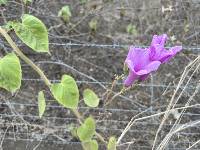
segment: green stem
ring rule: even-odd
[[[9,34],[1,27],[0,28],[0,35],[1,33],[4,38],[5,36],[5,38],[10,45],[13,49],[16,54],[29,65],[37,72],[45,83],[49,88],[50,90],[51,83],[44,73],[38,66],[34,64],[32,60],[31,60],[26,56],[25,56],[15,43],[11,38]],[[78,111],[77,109],[71,109],[71,110],[78,119],[80,124],[82,124],[83,117],[81,115]],[[99,133],[95,132],[95,134],[99,139],[101,141],[104,143],[107,143],[104,139]]]
[[[82,120],[83,122],[83,117],[81,115],[78,111],[77,109],[71,109],[75,116],[77,117],[80,124],[83,124]],[[104,139],[102,135],[96,132],[95,133],[96,137],[102,142],[106,144],[108,143],[104,140]]]
[[[104,139],[102,135],[97,132],[95,132],[96,137],[101,141],[106,144],[108,143],[104,140]]]
[[[71,109],[71,110],[78,119],[79,123],[82,124],[83,122],[82,121],[82,117],[80,113],[79,113],[77,109]]]
[[[2,34],[13,49],[17,55],[29,65],[38,73],[48,87],[50,88],[51,84],[51,83],[40,68],[36,65],[26,56],[25,56],[17,46],[15,43],[8,34],[1,26],[0,29],[0,33]]]

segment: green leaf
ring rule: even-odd
[[[26,14],[22,16],[22,23],[17,22],[13,23],[13,27],[17,36],[28,46],[34,50],[34,51],[39,52],[49,52],[49,45],[48,34],[47,30],[45,26],[42,22],[42,21],[35,17],[31,15]]]
[[[61,81],[61,83],[58,83],[52,84],[51,89],[53,95],[56,100],[62,105],[67,108],[77,108],[79,100],[79,92],[78,87],[75,81],[71,76],[67,75],[63,75]]]
[[[116,138],[114,137],[110,137],[107,147],[107,150],[116,150],[116,144],[117,146],[116,142]]]
[[[90,107],[97,107],[99,104],[99,99],[97,95],[90,89],[85,89],[83,93],[83,96],[85,104],[89,106]]]
[[[84,150],[98,150],[98,144],[96,140],[89,140],[91,141],[83,142],[82,141],[82,146]]]
[[[89,26],[91,30],[96,31],[97,29],[97,23],[98,23],[96,19],[92,19],[89,23]]]
[[[11,92],[15,92],[16,90],[20,88],[21,85],[22,73],[20,62],[18,57],[13,53],[12,53],[7,54],[7,55],[0,59],[0,87],[5,89]]]
[[[138,34],[136,28],[136,26],[131,24],[130,24],[126,27],[126,31],[128,34],[137,35]]]
[[[23,0],[23,1],[26,5],[29,1],[31,4],[32,0]]]
[[[87,3],[88,0],[80,0],[80,3],[83,4]]]
[[[0,26],[8,32],[11,30],[13,30],[13,24],[16,22],[12,21],[8,21],[5,25],[2,26]]]
[[[6,5],[7,4],[7,0],[0,0],[0,5]]]
[[[95,133],[95,127],[96,129],[95,121],[92,117],[88,117],[84,122],[77,130],[77,134],[80,140],[80,141],[84,142],[89,141],[91,140]]]
[[[43,91],[40,91],[38,94],[38,103],[39,115],[40,119],[41,118],[45,111],[46,105],[46,103]]]
[[[69,22],[70,18],[72,15],[70,9],[70,8],[67,4],[65,7],[64,5],[58,13],[58,16],[62,18],[65,22]]]

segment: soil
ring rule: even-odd
[[[5,21],[19,19],[23,13],[29,13],[36,16],[42,20],[49,30],[50,48],[51,55],[34,53],[17,39],[13,32],[9,32],[12,37],[27,56],[31,58],[36,64],[42,68],[47,76],[54,82],[60,79],[63,74],[70,74],[76,79],[81,93],[86,88],[91,88],[98,94],[101,100],[100,107],[91,109],[85,106],[81,99],[79,111],[86,117],[92,115],[97,121],[97,130],[107,139],[112,135],[118,137],[131,119],[133,117],[140,113],[139,117],[150,115],[166,110],[174,91],[186,65],[197,57],[200,51],[200,2],[196,0],[123,0],[85,0],[85,3],[81,3],[81,0],[35,0],[27,6],[23,6],[20,0],[11,1],[5,6],[0,6],[0,25],[4,25]],[[23,150],[27,149],[42,150],[66,150],[70,149],[75,150],[81,149],[81,145],[78,139],[74,138],[69,131],[70,125],[74,124],[77,125],[77,120],[69,110],[62,107],[53,99],[48,90],[35,72],[21,60],[23,71],[23,80],[21,89],[17,93],[11,94],[3,90],[0,90],[1,101],[0,106],[0,123],[1,141],[2,149],[7,150]],[[183,45],[184,50],[180,53],[168,63],[162,65],[157,72],[153,74],[145,81],[136,85],[121,96],[113,100],[108,106],[104,106],[106,89],[110,88],[115,76],[123,74],[123,66],[128,50],[128,46],[132,45],[149,46],[153,34],[162,34],[165,33],[170,37],[166,46],[179,45]],[[162,116],[160,116],[135,123],[123,139],[122,143],[133,142],[119,147],[117,149],[142,150],[151,150],[156,132],[161,122]],[[172,150],[184,150],[199,139],[200,134],[198,125],[175,134],[165,149]],[[180,106],[184,106],[194,91],[199,81],[199,74],[197,72],[179,100],[176,107]],[[38,117],[37,100],[37,95],[40,90],[44,90],[47,98],[47,108],[44,115],[41,119]],[[200,120],[199,107],[187,109],[180,123],[181,124]],[[159,144],[169,131],[175,121],[178,111],[171,114],[159,135],[158,142]],[[65,5],[69,5],[72,12],[72,16],[69,23],[65,24],[57,15],[60,8]],[[0,42],[1,56],[12,50],[4,39],[0,38]],[[97,19],[97,30],[92,32],[88,24],[93,19]],[[136,30],[133,34],[127,33],[126,28],[130,23],[134,25]],[[113,90],[117,93],[122,87],[122,80],[119,80]],[[199,104],[199,93],[198,92],[190,104]],[[100,150],[106,149],[104,145],[100,145]],[[78,46],[69,43],[83,44]],[[192,149],[200,149],[198,145]],[[188,77],[182,86],[187,82]],[[87,43],[97,44],[92,45]]]

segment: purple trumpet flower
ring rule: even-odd
[[[139,79],[140,80],[145,80],[150,72],[155,71],[157,70],[161,63],[160,61],[152,61],[150,58],[150,53],[149,49],[144,49],[132,47],[131,46],[129,52],[125,61],[125,64],[128,66],[129,70],[129,74],[127,78],[124,82],[125,86],[131,86],[135,80]]]
[[[164,34],[159,36],[155,35],[154,35],[152,40],[150,48],[149,47],[150,53],[150,58],[152,61],[157,60],[161,62],[162,63],[164,63],[168,61],[174,56],[176,55],[176,53],[182,50],[182,46],[176,46],[172,47],[168,50],[165,49],[164,46],[165,43],[168,38],[166,34]]]
[[[129,70],[129,74],[125,81],[124,80],[124,85],[127,87],[132,85],[134,81],[138,79],[143,81],[144,80],[146,79],[151,72],[155,71],[159,68],[160,64],[167,62],[169,59],[176,55],[176,53],[182,50],[182,48],[181,46],[177,46],[173,47],[168,50],[167,51],[164,47],[164,45],[167,39],[167,35],[165,34],[159,36],[155,35],[154,34],[153,39],[150,47],[146,49],[138,48],[136,48],[132,46],[130,47],[129,52],[125,61],[125,64],[128,66]]]

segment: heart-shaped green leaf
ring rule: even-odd
[[[90,107],[97,107],[99,104],[99,99],[97,95],[90,89],[85,89],[83,93],[83,96],[85,104],[89,106]]]
[[[84,150],[98,150],[98,144],[96,140],[89,140],[91,141],[83,142],[82,141],[82,146]]]
[[[38,103],[39,115],[40,119],[41,118],[45,111],[46,105],[46,103],[43,91],[40,91],[38,94]]]
[[[75,81],[71,76],[67,75],[63,75],[61,81],[61,83],[58,83],[52,84],[51,89],[51,91],[55,99],[62,105],[67,108],[77,108],[79,99],[79,92],[78,87]]]
[[[38,52],[49,52],[49,45],[48,34],[47,30],[45,26],[42,22],[42,21],[35,17],[31,15],[26,14],[22,16],[22,23],[16,22],[12,24],[12,26],[14,29],[16,34],[24,43],[35,51]]]
[[[116,150],[116,144],[117,146],[116,142],[116,138],[114,137],[110,137],[107,147],[107,150]]]
[[[15,92],[16,90],[20,88],[21,84],[22,74],[20,62],[18,57],[13,53],[12,53],[7,54],[7,55],[0,59],[0,87],[5,89],[11,92]]]
[[[92,117],[88,117],[80,127],[78,128],[77,133],[77,134],[79,138],[82,142],[86,142],[91,140],[95,133],[95,127],[96,129],[95,125],[95,121]]]

